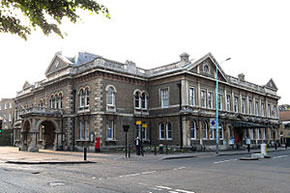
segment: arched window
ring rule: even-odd
[[[161,123],[159,126],[159,135],[160,139],[165,139],[165,128],[164,123]]]
[[[222,123],[220,124],[218,125],[220,125],[219,132],[219,137],[222,141],[224,138],[224,127]]]
[[[58,95],[55,95],[54,102],[54,109],[58,109]]]
[[[204,64],[203,69],[204,74],[205,73],[209,73],[209,68],[208,64]]]
[[[63,107],[63,100],[62,102],[63,98],[62,93],[60,93],[59,96],[58,101],[58,105],[59,109],[62,109]]]
[[[50,99],[50,108],[53,109],[54,107],[54,98],[55,100],[54,95],[52,95]]]
[[[111,86],[110,86],[107,91],[107,105],[110,106],[115,106],[115,89]]]
[[[141,105],[140,104],[141,100],[140,99],[140,93],[138,90],[135,94],[135,108],[138,109],[139,109]]]
[[[141,108],[143,109],[147,109],[147,96],[145,92],[143,92],[141,96]]]
[[[168,139],[172,139],[172,127],[170,122],[166,124],[166,138]]]
[[[84,91],[82,88],[79,93],[79,97],[80,107],[84,107],[85,102],[84,99]]]
[[[190,126],[190,131],[191,139],[196,139],[196,122],[195,121],[191,121]]]
[[[89,105],[89,88],[86,88],[85,90],[84,103],[87,108]]]
[[[207,139],[209,137],[207,135],[208,125],[206,121],[203,121],[203,125],[202,129],[203,139]]]

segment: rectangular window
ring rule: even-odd
[[[260,137],[260,129],[257,129],[257,138],[259,141]]]
[[[164,89],[162,89],[160,90],[161,100],[161,107],[164,108],[168,108],[169,103],[168,88]]]
[[[85,139],[88,140],[89,140],[89,125],[87,119],[85,122]]]
[[[223,98],[221,94],[219,94],[218,97],[218,109],[221,110],[222,110],[222,98]]]
[[[7,104],[5,102],[4,107],[4,109],[7,109]]]
[[[0,110],[2,110],[1,107],[1,103],[0,106]]]
[[[213,107],[213,93],[212,92],[208,92],[208,106],[211,110]]]
[[[147,139],[147,124],[146,123],[144,124],[142,124],[142,128],[141,133],[142,139]],[[145,126],[146,125],[146,128]]]
[[[259,116],[258,102],[256,100],[255,105],[255,115],[258,116]]]
[[[275,104],[273,107],[273,117],[276,118],[277,118],[277,108]]]
[[[114,136],[114,124],[113,120],[110,120],[108,123],[107,135],[107,139],[110,140],[112,140]]]
[[[12,117],[10,113],[9,114],[9,122],[13,121],[12,120]]]
[[[242,113],[245,114],[246,112],[246,99],[244,97],[242,100]]]
[[[253,140],[254,138],[254,130],[252,129],[250,129],[250,139]]]
[[[267,113],[267,117],[271,117],[271,106],[272,105],[268,104]]]
[[[84,138],[83,131],[83,122],[81,120],[79,124],[80,124],[80,139],[83,139]]]
[[[238,113],[238,97],[234,97],[234,112]]]
[[[252,100],[249,100],[249,111],[248,111],[250,115],[254,112],[252,112],[253,107],[252,104]]]
[[[229,113],[230,109],[230,105],[231,95],[227,95],[226,100],[226,109]]]
[[[12,103],[9,103],[9,107],[11,110],[12,106]]]
[[[264,127],[263,129],[263,140],[267,139],[266,138],[266,131]]]
[[[201,107],[205,108],[206,106],[206,92],[207,91],[203,90],[201,92]]]
[[[196,99],[195,94],[195,88],[190,88],[189,91],[189,100],[190,106],[195,106],[195,97]]]
[[[171,123],[167,123],[166,126],[166,138],[168,139],[172,139],[172,128]]]
[[[264,109],[264,103],[261,103],[261,116],[264,117],[264,112],[265,114]]]

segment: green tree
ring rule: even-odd
[[[31,34],[31,31],[36,29],[37,26],[40,27],[45,35],[49,35],[53,32],[57,34],[63,38],[63,34],[59,28],[59,26],[65,18],[69,19],[72,23],[76,23],[80,18],[80,17],[77,13],[78,8],[79,9],[91,12],[97,14],[102,13],[105,17],[110,18],[109,11],[105,6],[100,4],[93,0],[0,0],[0,33],[7,33],[16,34],[22,38],[27,39],[27,35]]]

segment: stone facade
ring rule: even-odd
[[[96,138],[100,139],[101,149],[114,148],[123,148],[125,136],[122,126],[129,125],[128,140],[132,145],[137,136],[142,137],[145,144],[156,145],[163,144],[183,148],[202,145],[208,148],[214,147],[216,141],[215,130],[210,128],[210,120],[215,117],[216,79],[216,66],[218,66],[219,90],[219,121],[220,125],[219,142],[221,148],[226,148],[232,143],[241,145],[245,143],[246,138],[251,139],[251,144],[269,143],[278,139],[277,133],[279,121],[277,88],[272,78],[266,85],[261,86],[245,81],[245,76],[241,75],[237,78],[225,74],[214,58],[210,53],[197,60],[189,60],[189,54],[180,54],[180,61],[167,65],[147,70],[138,67],[131,61],[121,63],[88,53],[80,53],[74,58],[66,57],[57,52],[48,67],[45,80],[33,84],[25,83],[22,90],[17,93],[16,100],[17,123],[22,127],[15,127],[15,132],[19,134],[19,146],[24,150],[29,150],[33,151],[39,148],[50,148],[70,150],[80,150],[85,146],[94,151],[94,142]]]
[[[14,100],[12,99],[4,98],[0,100],[0,120],[2,120],[2,128],[5,129],[12,129],[13,127],[14,115],[14,111],[15,107]]]

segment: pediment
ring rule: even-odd
[[[24,89],[22,90],[24,90],[31,87],[30,83],[27,81],[25,81],[25,82],[22,88]]]
[[[277,91],[278,89],[274,81],[272,80],[274,79],[270,79],[266,85],[264,86],[267,88],[272,90]]]
[[[191,72],[199,74],[206,77],[216,78],[216,66],[218,66],[218,79],[221,81],[227,82],[228,81],[227,78],[226,74],[225,74],[211,53],[210,53],[206,55],[193,63],[188,69]]]
[[[45,73],[46,76],[48,76],[65,68],[66,67],[67,67],[71,64],[73,63],[68,60],[69,59],[64,59],[64,56],[61,56],[58,52],[53,58],[48,67]]]

